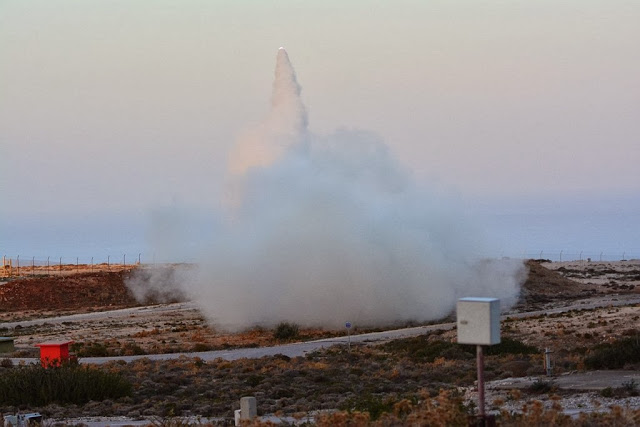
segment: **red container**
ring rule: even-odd
[[[51,341],[38,344],[36,346],[40,347],[40,360],[43,367],[49,367],[60,366],[65,361],[69,360],[70,356],[69,351],[69,345],[73,343],[73,341]]]

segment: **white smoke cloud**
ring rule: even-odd
[[[258,324],[270,326],[286,319],[307,326],[338,327],[348,320],[363,325],[387,325],[409,320],[424,321],[445,316],[453,310],[457,298],[464,296],[493,296],[501,298],[504,307],[515,303],[524,274],[522,262],[499,260],[481,260],[478,255],[486,252],[481,234],[456,200],[442,191],[421,187],[396,161],[385,144],[376,136],[366,132],[342,129],[328,136],[318,136],[308,133],[306,111],[300,97],[300,88],[286,52],[281,48],[278,53],[271,111],[263,124],[241,137],[230,157],[229,195],[233,203],[228,204],[213,240],[203,253],[197,276],[182,282],[190,295],[194,295],[206,317],[219,328],[238,329]]]
[[[165,303],[181,301],[194,298],[194,296],[188,294],[189,287],[184,285],[190,281],[193,276],[193,271],[189,266],[184,264],[170,265],[162,264],[164,265],[143,267],[135,269],[132,275],[126,279],[126,283],[136,300],[143,303]]]

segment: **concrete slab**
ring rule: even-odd
[[[599,391],[608,387],[615,388],[619,388],[633,381],[640,387],[640,372],[636,371],[612,370],[604,370],[600,371],[593,371],[581,373],[572,373],[564,375],[548,377],[545,376],[535,377],[510,378],[492,381],[486,384],[487,389],[505,390],[516,389],[524,389],[529,387],[537,381],[547,381],[552,382],[557,388],[568,390],[595,391]]]

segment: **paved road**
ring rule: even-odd
[[[640,296],[632,295],[607,295],[605,296],[594,297],[581,300],[577,300],[567,303],[567,305],[562,307],[555,307],[541,310],[525,312],[507,312],[502,317],[503,319],[508,317],[513,318],[520,318],[533,317],[546,314],[556,314],[574,310],[591,309],[606,307],[628,306],[638,304],[640,304]]]
[[[164,312],[189,311],[198,311],[198,305],[190,301],[185,303],[181,303],[161,304],[152,306],[136,307],[114,310],[85,313],[28,320],[12,322],[0,322],[0,329],[3,328],[13,329],[17,326],[26,327],[48,324],[58,324],[68,322],[81,322],[128,317],[135,315],[139,315],[154,314]]]
[[[442,324],[370,333],[332,338],[287,344],[269,347],[246,348],[201,352],[180,353],[108,357],[91,357],[79,359],[81,363],[88,363],[101,364],[113,360],[122,360],[128,362],[144,358],[155,360],[163,360],[184,357],[198,357],[203,360],[207,361],[221,358],[227,360],[235,360],[245,358],[257,358],[279,354],[294,357],[303,356],[308,353],[336,345],[348,346],[349,340],[353,345],[374,342],[381,342],[395,339],[422,335],[432,331],[454,329],[455,323]],[[37,362],[36,358],[13,358],[14,363],[24,362],[29,363]]]
[[[192,353],[178,353],[132,356],[81,358],[81,363],[89,363],[100,364],[113,360],[122,360],[128,362],[143,358],[148,358],[152,360],[164,360],[182,357],[198,357],[206,361],[221,358],[227,360],[235,360],[245,358],[257,358],[281,354],[291,357],[297,357],[335,345],[347,345],[349,340],[346,336],[267,347],[234,349]],[[564,307],[521,313],[506,313],[502,318],[523,318],[569,311],[579,309],[589,309],[601,307],[634,305],[640,303],[640,297],[632,296],[608,296],[604,298],[577,301]],[[379,342],[422,335],[436,330],[449,330],[455,328],[455,323],[444,323],[432,325],[355,335],[350,336],[351,344],[362,344]],[[177,308],[187,310],[195,309],[192,304],[176,304],[113,311],[107,312],[68,316],[57,318],[42,319],[42,323],[52,323],[60,321],[84,321],[86,317],[73,317],[92,315],[91,320],[103,317],[125,316],[130,315],[138,310],[172,310]],[[38,359],[30,358],[13,358],[14,363],[34,363]],[[7,325],[0,323],[0,327]]]
[[[626,384],[631,384],[632,380],[635,384],[640,384],[640,372],[636,371],[614,370],[607,370],[605,371],[592,371],[581,373],[574,373],[548,378],[554,385],[561,389],[579,390],[600,391],[608,387],[614,388],[618,388],[622,387]],[[500,389],[507,390],[528,388],[541,378],[537,377],[520,377],[492,381],[487,383],[487,388],[492,389]]]

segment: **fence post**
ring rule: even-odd
[[[36,257],[32,256],[32,276],[36,275],[35,274],[35,267],[34,262],[35,258]]]
[[[62,261],[61,263],[62,257],[60,257],[59,260],[59,275],[62,275]]]

